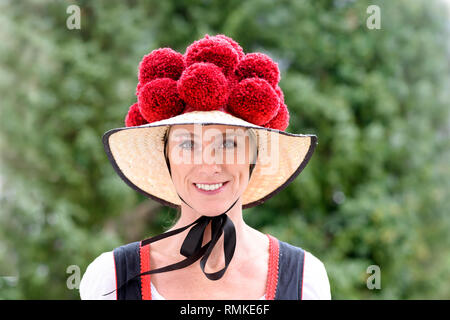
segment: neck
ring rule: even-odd
[[[236,203],[226,214],[233,223],[236,231],[236,249],[231,263],[229,267],[230,269],[233,264],[233,260],[240,259],[237,257],[244,257],[252,246],[252,242],[250,238],[251,234],[250,232],[251,228],[247,225],[243,219],[242,210],[242,203],[240,198]],[[205,272],[214,272],[220,270],[225,266],[224,247],[224,235],[223,232],[211,253],[207,261],[205,268]],[[175,229],[188,225],[197,219],[202,215],[182,202],[181,213],[181,217],[169,231]],[[167,245],[168,252],[179,252],[179,251],[186,236],[190,229],[190,228],[176,236],[170,237],[172,242]],[[209,223],[205,230],[203,240],[202,246],[211,240],[211,223]],[[193,265],[197,265],[201,262],[199,260]]]

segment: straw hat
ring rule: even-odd
[[[280,78],[279,66],[268,56],[261,53],[249,53],[245,54],[237,42],[223,35],[207,36],[191,44],[183,55],[169,48],[162,48],[154,50],[143,58],[139,66],[138,77],[139,81],[136,90],[137,102],[130,107],[125,118],[125,126],[107,131],[103,136],[104,148],[113,167],[120,177],[132,188],[148,197],[173,208],[180,208],[181,200],[176,191],[166,162],[165,151],[165,139],[169,126],[186,124],[217,125],[226,125],[251,129],[257,137],[258,155],[248,186],[242,196],[243,209],[253,207],[264,202],[285,188],[303,169],[311,157],[317,143],[317,136],[308,134],[295,134],[286,132],[289,122],[289,114],[282,91],[278,85]]]

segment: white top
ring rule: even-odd
[[[152,282],[150,282],[151,284],[151,296],[152,300],[166,300],[157,290],[155,286],[154,286]],[[265,298],[265,294],[258,300],[266,300]],[[114,299],[115,301],[115,296]]]
[[[83,300],[116,300],[116,291],[104,296],[103,295],[116,289],[115,265],[114,260],[113,251],[101,253],[87,268],[79,285],[80,297]],[[303,280],[303,291],[302,296],[303,300],[331,300],[330,286],[326,270],[323,263],[312,254],[304,250],[305,254]],[[152,299],[157,300],[165,300],[165,298],[158,293],[152,282],[151,287]],[[259,300],[266,300],[264,294]]]

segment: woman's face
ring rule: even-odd
[[[173,182],[177,191],[184,200],[198,212],[204,215],[214,216],[222,213],[230,207],[243,193],[248,185],[249,177],[249,166],[253,159],[251,140],[246,128],[223,125],[176,125],[171,127],[168,138],[167,149]]]

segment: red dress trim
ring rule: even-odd
[[[114,256],[113,258],[114,264],[115,273],[115,277],[116,291],[115,290],[116,294],[116,300],[118,300],[118,296],[117,283],[117,270]]]
[[[304,252],[303,264],[302,269],[302,284],[301,289],[300,300],[303,300],[303,292],[304,276],[304,268],[306,261],[306,252]]]
[[[269,258],[268,273],[265,298],[268,300],[274,300],[275,297],[278,280],[279,253],[279,244],[278,239],[268,234],[269,242]]]
[[[150,270],[150,261],[149,248],[150,244],[148,244],[144,246],[142,246],[142,242],[141,240],[140,249],[140,267],[141,273],[146,272]],[[148,275],[144,275],[140,277],[141,279],[141,295],[142,300],[152,300],[151,289],[151,276],[149,273]]]
[[[278,281],[279,253],[279,244],[278,239],[266,233],[269,239],[269,251],[268,274],[266,286],[266,291],[265,296],[266,300],[274,300],[276,292]],[[140,245],[140,263],[141,273],[145,272],[150,270],[149,247],[150,244],[144,246]],[[141,284],[142,300],[152,300],[151,287],[151,275],[145,275],[141,277]]]

